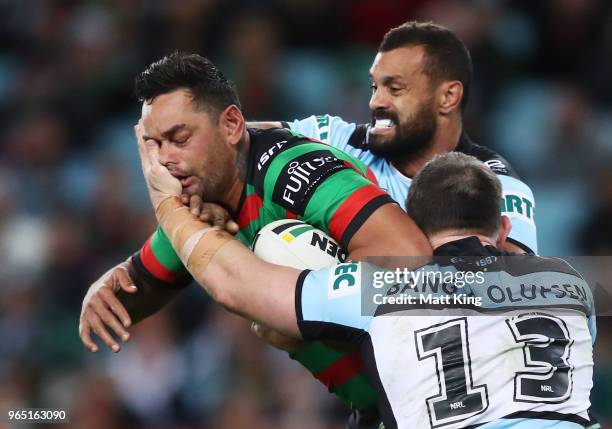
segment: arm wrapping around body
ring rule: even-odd
[[[262,261],[230,234],[196,219],[184,205],[174,196],[163,201],[156,209],[157,218],[184,265],[198,283],[203,286],[211,297],[229,310],[256,321],[261,322],[286,335],[300,338],[295,311],[295,287],[300,271],[292,268],[273,265]]]

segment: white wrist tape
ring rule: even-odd
[[[179,253],[179,256],[184,265],[187,266],[189,261],[189,259],[194,250],[196,246],[205,234],[212,231],[218,231],[221,229],[218,227],[212,227],[210,226],[200,230],[193,234],[186,240],[181,249]]]

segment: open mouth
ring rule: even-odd
[[[396,127],[396,123],[393,119],[389,118],[377,118],[379,119],[374,119],[369,131],[372,135],[382,134],[393,133]]]
[[[388,131],[395,128],[397,124],[396,120],[391,112],[381,111],[374,111],[373,114],[371,126],[370,131],[373,133],[383,132]]]
[[[395,123],[392,119],[388,118],[384,119],[377,119],[374,121],[373,128],[377,129],[380,128],[391,128],[395,127]]]

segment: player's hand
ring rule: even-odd
[[[251,331],[261,339],[270,345],[278,349],[291,353],[295,352],[304,347],[307,342],[290,337],[284,335],[274,330],[260,324],[256,322],[252,322],[251,327]]]
[[[120,345],[108,331],[108,327],[124,342],[128,341],[130,336],[127,330],[131,325],[132,321],[127,311],[115,295],[121,289],[130,294],[136,293],[137,289],[128,273],[129,260],[119,264],[107,272],[99,279],[91,285],[83,301],[79,327],[79,335],[86,348],[92,352],[98,352],[98,347],[91,338],[92,332],[102,339],[107,346],[115,352],[120,351]]]
[[[181,195],[182,186],[179,180],[170,174],[169,170],[159,162],[159,148],[157,142],[150,140],[144,141],[142,125],[140,121],[134,128],[136,138],[138,146],[143,172],[153,206],[156,210],[162,202],[168,198]]]
[[[181,199],[182,203],[190,208],[191,213],[202,221],[219,228],[224,229],[231,234],[236,234],[239,230],[239,226],[231,217],[228,211],[218,204],[203,202],[202,198],[198,195],[181,194]]]

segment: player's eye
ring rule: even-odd
[[[184,144],[188,141],[190,137],[189,135],[184,135],[186,136],[180,136],[174,140],[176,144]]]
[[[370,88],[372,92],[375,92],[377,88],[377,85],[375,83],[371,82],[370,84]]]
[[[161,145],[161,141],[151,138],[149,138],[144,141],[146,142],[154,142],[159,148]]]

